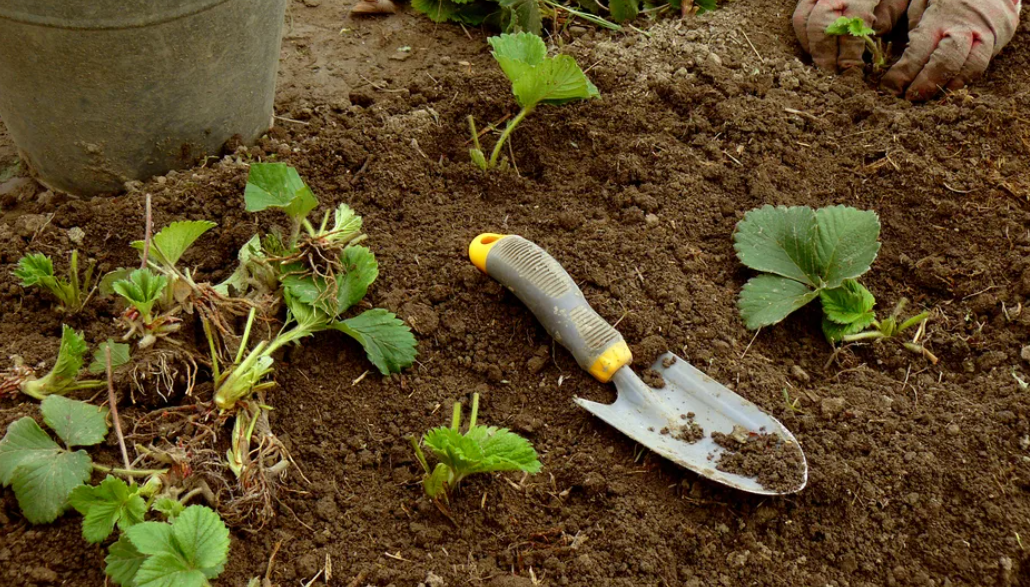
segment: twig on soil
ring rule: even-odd
[[[751,41],[746,32],[741,31],[748,44],[752,49],[758,58],[764,63],[765,60]]]
[[[762,328],[758,328],[755,333],[751,340],[743,352],[740,357],[742,360],[746,355],[756,339],[760,332]]]
[[[268,565],[265,569],[265,581],[272,581],[272,567],[275,563],[275,555],[279,554],[279,550],[282,546],[282,540],[276,542],[274,547],[272,547],[272,555],[268,557]]]
[[[152,197],[150,193],[145,194],[145,235],[143,252],[142,254],[141,269],[146,269],[147,267],[148,260],[152,237],[152,229],[153,225],[152,220]]]
[[[111,353],[111,344],[104,345],[104,351],[108,384],[109,406],[120,450],[126,470],[132,470],[131,463],[128,456],[117,408],[117,400],[114,389]]]
[[[275,115],[274,118],[280,120],[293,123],[307,126],[311,123],[303,121],[290,118],[278,115]]]

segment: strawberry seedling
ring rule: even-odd
[[[470,151],[471,160],[482,170],[492,169],[497,165],[503,146],[518,125],[541,104],[559,105],[574,101],[598,97],[599,92],[586,76],[573,57],[566,55],[548,57],[546,45],[538,36],[527,33],[499,35],[488,40],[493,50],[492,54],[512,84],[512,91],[521,110],[507,125],[494,147],[488,161],[480,145],[473,116],[468,116],[474,146]]]
[[[477,425],[479,394],[474,394],[468,429],[463,435],[460,431],[462,408],[460,401],[454,403],[451,427],[441,427],[431,430],[422,437],[422,442],[432,453],[439,462],[432,470],[419,443],[414,437],[409,437],[417,458],[425,472],[423,485],[427,495],[434,499],[447,496],[456,489],[462,480],[471,474],[505,471],[524,471],[535,475],[542,467],[535,450],[529,441],[507,429]]]
[[[863,330],[876,319],[871,310],[875,301],[870,293],[854,280],[868,271],[879,250],[880,223],[876,213],[843,206],[836,206],[814,210],[808,207],[774,207],[769,205],[751,211],[738,223],[734,235],[734,247],[742,264],[763,273],[750,279],[741,291],[738,306],[747,327],[752,330],[777,323],[819,296],[824,310],[823,331],[832,342],[843,336]]]
[[[882,40],[875,36],[875,31],[867,25],[861,17],[848,17],[842,16],[826,28],[827,35],[838,36],[849,35],[863,40],[872,57],[873,72],[878,72],[884,68],[886,64],[889,47],[884,47]]]
[[[39,253],[26,255],[19,260],[17,269],[13,272],[15,276],[22,280],[22,286],[27,287],[39,286],[47,290],[57,298],[60,304],[59,309],[69,313],[75,313],[82,309],[91,294],[90,285],[95,264],[91,260],[80,279],[78,264],[78,250],[72,250],[71,255],[68,276],[66,280],[57,276],[54,271],[53,261],[47,256]]]
[[[100,388],[105,383],[97,380],[76,381],[83,364],[87,346],[83,337],[69,326],[63,325],[58,356],[52,369],[44,377],[37,378],[33,370],[23,365],[16,365],[13,376],[0,385],[0,390],[16,387],[22,392],[34,398],[41,400],[51,395],[64,395],[75,390]]]

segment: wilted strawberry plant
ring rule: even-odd
[[[489,160],[487,160],[479,142],[478,134],[473,115],[468,118],[474,146],[469,152],[473,162],[485,171],[497,165],[503,146],[518,125],[541,104],[560,105],[573,101],[598,97],[599,92],[582,71],[573,57],[566,55],[548,57],[546,45],[538,36],[527,33],[499,35],[488,40],[493,50],[492,54],[512,84],[512,91],[521,110],[507,125],[494,147]]]

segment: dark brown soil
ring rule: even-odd
[[[753,478],[767,490],[785,492],[801,486],[804,479],[804,458],[796,443],[784,441],[779,435],[755,433],[741,429],[741,435],[736,428],[731,434],[714,431],[711,436],[716,444],[724,448],[715,463],[717,470]]]
[[[654,585],[973,586],[1030,584],[1030,396],[1012,376],[1030,377],[1020,353],[1030,331],[1030,88],[1030,35],[1025,24],[979,85],[923,106],[880,95],[858,76],[824,76],[804,61],[788,24],[794,0],[740,0],[705,18],[662,22],[645,35],[593,32],[554,40],[588,68],[603,97],[593,102],[537,110],[514,134],[511,144],[517,169],[483,175],[469,162],[465,117],[473,113],[482,127],[517,111],[506,81],[488,54],[483,31],[438,25],[406,13],[379,20],[350,20],[341,4],[311,0],[292,3],[277,108],[280,124],[257,146],[231,159],[153,180],[120,197],[80,201],[22,184],[0,195],[0,358],[19,353],[29,365],[53,360],[63,319],[96,344],[118,334],[116,302],[97,297],[80,316],[61,317],[47,297],[23,291],[9,271],[24,252],[45,251],[65,263],[78,227],[86,233],[79,248],[108,270],[134,262],[128,241],[142,237],[143,193],[153,193],[157,226],[176,219],[211,219],[220,223],[185,258],[201,279],[221,280],[233,270],[236,251],[253,233],[283,222],[281,215],[244,213],[242,195],[249,160],[277,158],[297,166],[326,207],[345,201],[361,213],[381,270],[367,301],[400,313],[420,335],[420,363],[400,377],[375,376],[357,345],[337,333],[319,334],[288,354],[277,370],[271,424],[310,481],[291,473],[271,523],[260,533],[233,532],[232,560],[216,584],[240,586],[265,572],[274,551],[271,580],[279,586],[305,584],[331,561],[332,585],[505,585]],[[465,247],[484,231],[521,234],[546,248],[568,269],[595,308],[637,346],[673,351],[784,422],[795,433],[810,462],[809,486],[797,495],[772,500],[722,488],[649,453],[572,403],[573,396],[610,403],[615,389],[597,383],[551,340],[520,302],[469,264]],[[881,255],[864,281],[886,312],[903,296],[933,313],[922,342],[942,360],[934,366],[894,342],[850,346],[833,356],[820,333],[818,312],[806,310],[757,334],[744,329],[734,304],[748,273],[733,256],[731,233],[744,211],[764,204],[847,205],[877,210],[883,223]],[[482,423],[509,427],[534,442],[545,468],[538,476],[499,474],[470,478],[450,503],[454,524],[424,498],[407,438],[440,423],[450,403],[479,391]],[[22,519],[10,490],[1,490],[0,585],[102,585],[103,549],[78,539],[80,520],[72,514],[49,526],[31,527]],[[31,404],[18,397],[0,399],[0,425],[31,411]],[[0,137],[0,170],[13,162],[9,140]]]

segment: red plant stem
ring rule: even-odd
[[[146,269],[152,237],[152,198],[150,193],[147,193],[145,197],[145,232],[144,247],[142,257],[141,269]]]
[[[109,406],[125,469],[131,471],[132,467],[129,459],[121,426],[117,408],[117,399],[115,393],[113,381],[113,374],[111,354],[111,344],[109,341],[104,347],[108,385],[109,402]]]

